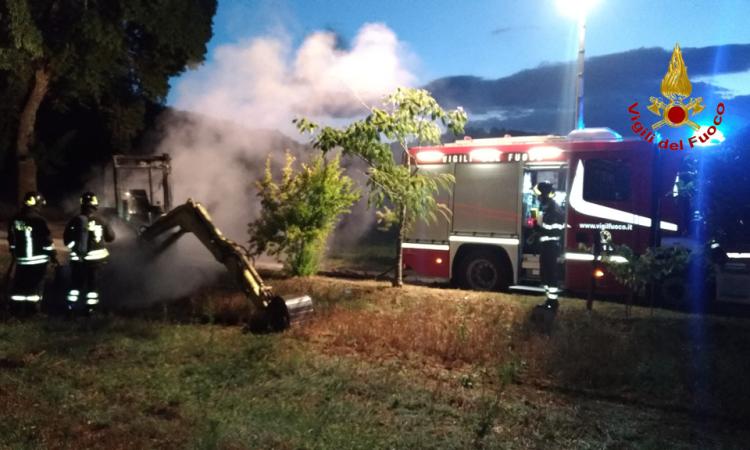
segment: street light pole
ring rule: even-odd
[[[586,27],[585,20],[585,15],[581,14],[578,19],[578,46],[577,69],[576,98],[576,106],[573,129],[582,129],[585,127],[584,122],[584,71],[585,49],[585,35]]]
[[[600,0],[556,0],[557,5],[560,12],[569,17],[577,20],[578,28],[578,47],[576,71],[576,99],[575,112],[572,129],[581,129],[585,127],[584,118],[584,71],[585,49],[586,19],[587,14]]]

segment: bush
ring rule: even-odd
[[[626,245],[615,246],[614,254],[627,258],[628,263],[621,263],[611,262],[606,256],[603,260],[609,271],[614,275],[617,280],[632,290],[634,294],[643,295],[648,285],[652,283],[659,283],[673,275],[683,273],[688,265],[690,252],[687,248],[670,246],[650,248],[642,255],[637,255]]]
[[[264,179],[256,183],[262,207],[261,217],[249,225],[250,242],[250,254],[255,255],[266,253],[276,257],[292,275],[308,276],[317,272],[319,261],[327,238],[342,214],[349,212],[351,205],[360,197],[350,178],[343,175],[339,155],[329,161],[320,154],[308,164],[302,163],[299,169],[295,170],[295,158],[287,154],[280,182],[276,183],[273,179],[270,156],[267,160]]]

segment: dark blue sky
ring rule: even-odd
[[[379,22],[391,28],[411,56],[410,63],[419,83],[426,83],[437,77],[466,74],[489,78],[502,77],[543,63],[571,60],[576,56],[576,22],[563,16],[553,0],[408,0],[220,0],[210,48],[263,36],[284,36],[295,44],[314,31],[328,29],[338,32],[346,41],[352,39],[364,23]],[[600,0],[589,14],[587,36],[587,55],[596,56],[642,47],[671,48],[677,40],[684,48],[750,42],[750,0],[699,1],[693,0]],[[714,83],[750,93],[750,73],[724,75]]]

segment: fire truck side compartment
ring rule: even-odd
[[[455,170],[456,184],[454,190],[454,211],[452,231],[455,234],[470,234],[510,236],[517,235],[519,222],[518,207],[520,180],[519,164],[457,164]]]

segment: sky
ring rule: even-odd
[[[437,78],[455,75],[472,75],[491,79],[505,76],[542,64],[574,60],[578,41],[576,21],[562,15],[554,0],[378,0],[220,0],[214,23],[214,36],[210,43],[205,65],[214,64],[215,50],[229,44],[237,44],[268,36],[285,39],[293,49],[312,33],[323,30],[333,31],[342,38],[347,47],[366,23],[380,23],[391,29],[400,42],[405,60],[417,84],[425,84]],[[750,28],[744,18],[750,17],[750,0],[663,0],[598,0],[587,18],[586,57],[609,54],[642,47],[670,48],[678,41],[682,47],[701,47],[734,43],[750,43]],[[743,95],[750,93],[750,71],[738,74],[724,74],[709,81]]]

